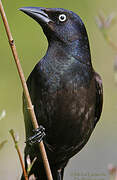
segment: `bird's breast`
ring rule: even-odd
[[[77,145],[89,137],[91,133],[93,128],[93,124],[95,108],[95,92],[93,88],[95,88],[94,86],[94,82],[93,78],[89,80],[89,76],[85,80],[84,77],[80,77],[79,74],[74,73],[74,77],[72,72],[72,77],[70,73],[60,77],[59,77],[58,81],[58,85],[53,83],[53,81],[52,80],[53,86],[49,84],[48,85],[48,90],[43,97],[43,106],[44,106],[46,110],[47,120],[45,124],[46,125],[48,142],[55,145],[55,143],[57,147],[64,145]]]
[[[65,156],[66,151],[72,151],[70,148],[73,148],[73,152],[72,154],[76,153],[82,148],[89,138],[94,127],[95,107],[95,94],[96,96],[94,76],[90,68],[84,65],[80,65],[72,64],[73,65],[66,68],[67,69],[62,69],[62,73],[58,70],[51,71],[51,75],[49,74],[47,68],[45,72],[42,72],[43,69],[41,69],[40,74],[38,70],[34,75],[33,84],[31,91],[32,91],[32,98],[34,106],[37,119],[41,125],[45,126],[46,132],[46,144],[54,149],[55,154],[65,151],[63,153]]]

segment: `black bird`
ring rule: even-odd
[[[20,8],[20,10],[27,14],[40,24],[48,41],[48,48],[46,54],[37,64],[31,73],[27,81],[27,83],[36,115],[39,124],[45,127],[46,135],[44,138],[44,142],[46,149],[53,177],[54,180],[62,180],[65,166],[66,166],[70,158],[81,150],[87,142],[100,117],[102,109],[103,98],[102,85],[102,81],[99,75],[94,70],[92,66],[89,44],[87,33],[84,24],[78,15],[71,11],[60,8],[27,7]],[[36,157],[37,157],[30,174],[34,174],[37,179],[42,180],[47,180],[42,161],[37,144],[30,146],[27,142],[25,150],[25,161],[28,154],[29,154],[32,161]],[[24,114],[26,133],[26,140],[33,135],[33,128],[30,116],[27,107],[25,99],[24,100]]]

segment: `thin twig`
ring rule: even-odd
[[[117,51],[117,46],[112,40],[109,36],[107,32],[107,29],[111,27],[112,25],[112,20],[113,22],[115,15],[114,17],[114,13],[111,13],[106,19],[104,16],[102,12],[100,13],[99,14],[96,18],[96,20],[97,24],[103,35],[108,44],[112,47],[113,50]]]
[[[106,29],[102,29],[101,31],[103,35],[103,36],[107,42],[111,47],[113,50],[117,51],[117,46],[112,40],[109,36],[106,31]]]
[[[37,159],[36,156],[32,161],[32,163],[30,157],[28,154],[26,158],[27,166],[27,174],[29,175],[30,172],[34,164]]]
[[[112,48],[114,50],[117,52],[117,46],[112,40],[112,39],[108,36],[106,39],[108,43]]]
[[[18,141],[17,141],[15,136],[14,133],[13,129],[12,129],[9,131],[13,139],[15,146],[16,150],[18,154],[21,165],[25,179],[26,180],[28,180],[28,176],[25,168],[21,154],[18,144]]]
[[[10,29],[6,16],[1,0],[0,1],[0,11],[3,21],[5,28],[8,38],[9,42],[14,58],[17,68],[21,81],[24,92],[28,107],[30,115],[31,115],[32,122],[35,129],[39,128],[39,126],[37,122],[35,114],[31,100],[29,92],[27,86],[23,71],[21,66],[20,63],[17,52],[15,44],[12,36],[11,33]],[[39,144],[40,151],[42,156],[43,161],[47,176],[48,180],[52,180],[53,179],[52,176],[48,160],[45,149],[43,142],[42,140]]]

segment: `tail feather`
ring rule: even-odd
[[[60,170],[53,169],[55,170],[52,169],[53,180],[63,180],[64,170],[65,169],[58,169]]]

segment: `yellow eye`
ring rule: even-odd
[[[67,18],[65,14],[61,14],[60,16],[59,14],[59,21],[64,22]]]

